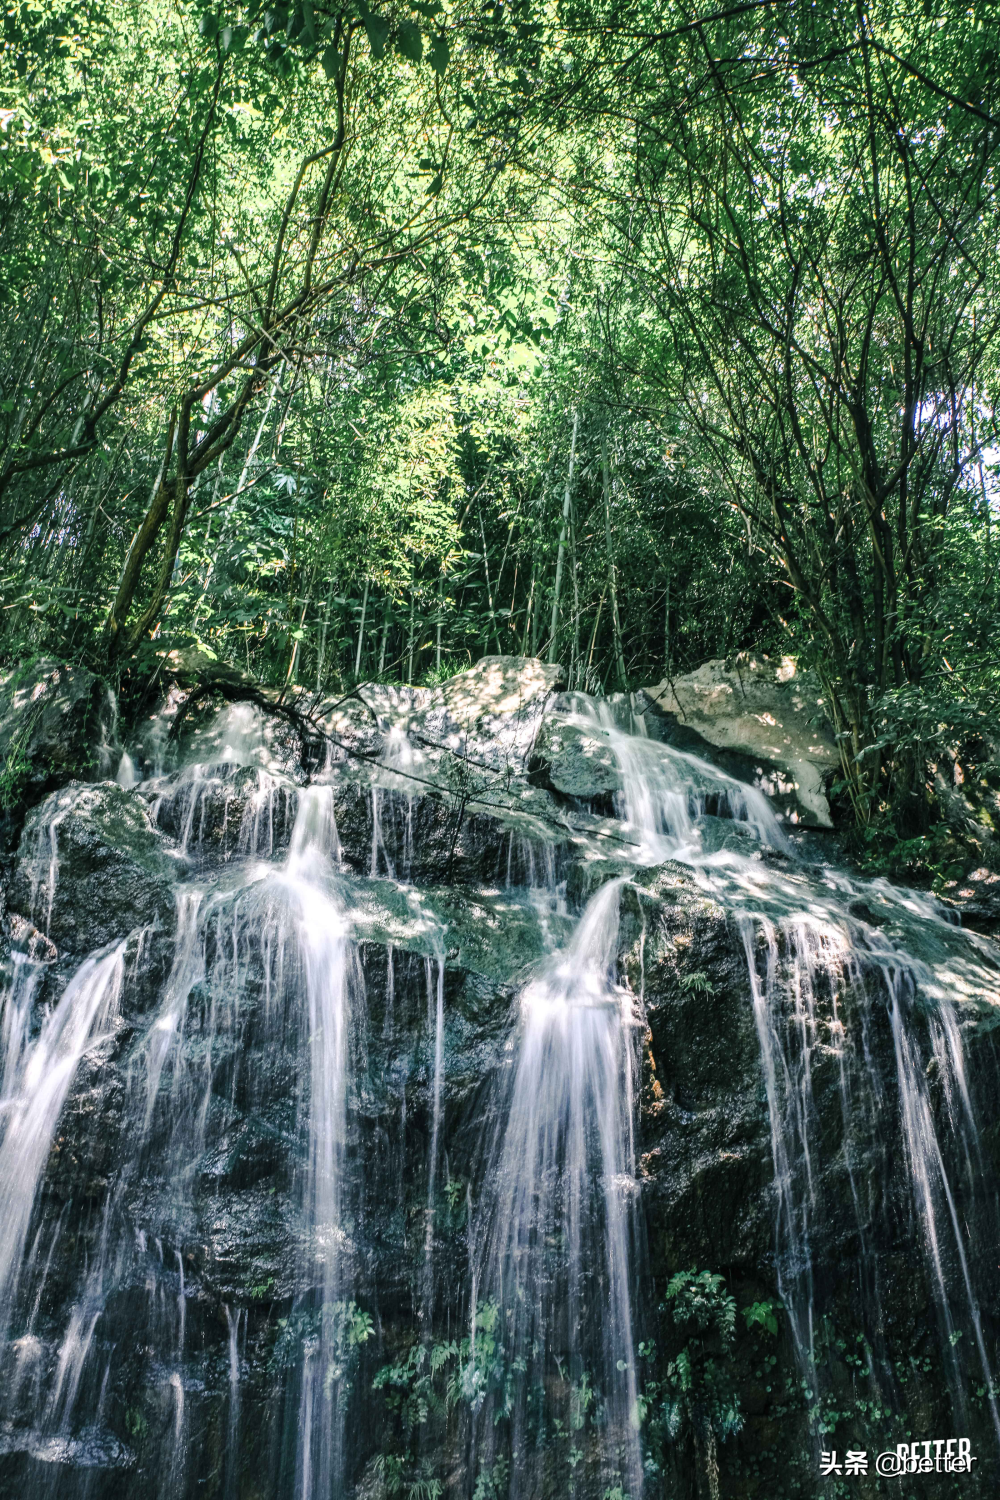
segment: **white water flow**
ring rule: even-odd
[[[328,1500],[342,1491],[343,1432],[349,1370],[346,1310],[353,1272],[343,1199],[350,1027],[357,969],[334,865],[338,847],[331,786],[295,791],[297,815],[286,860],[276,865],[249,859],[204,884],[180,884],[169,974],[122,1059],[124,1140],[118,1145],[96,1236],[81,1261],[68,1317],[59,1331],[37,1314],[52,1268],[65,1259],[64,1211],[56,1223],[34,1212],[50,1148],[82,1058],[100,1044],[116,1017],[125,974],[124,945],[85,961],[33,1038],[32,1019],[43,966],[16,955],[0,1018],[0,1187],[0,1347],[15,1320],[18,1334],[7,1360],[31,1423],[15,1441],[32,1453],[90,1432],[120,1332],[122,1299],[144,1284],[146,1296],[129,1313],[130,1344],[148,1354],[148,1381],[160,1389],[174,1437],[151,1493],[174,1496],[184,1491],[192,1459],[189,1390],[200,1390],[192,1371],[199,1358],[205,1289],[199,1266],[199,1214],[222,1174],[244,1170],[231,1142],[246,1139],[251,1149],[284,1152],[292,1233],[283,1277],[293,1299],[281,1360],[288,1465],[282,1484],[300,1500]],[[238,1339],[247,1308],[229,1304],[228,1454],[222,1478],[228,1494],[238,1493],[240,1428],[245,1419],[239,1384]],[[296,1079],[294,1115],[275,1115],[276,1090]],[[86,1438],[95,1453],[118,1453],[109,1433]],[[67,1204],[75,1236],[88,1207]]]
[[[198,730],[191,743],[192,758],[173,776],[162,780],[162,753],[149,788],[152,818],[177,839],[180,853],[191,858],[219,852],[224,859],[243,856],[272,857],[281,831],[287,832],[287,820],[294,791],[270,757],[259,710],[247,704],[234,704],[209,725]],[[119,785],[130,786],[141,780],[131,759],[125,755],[118,775]],[[135,782],[122,780],[132,770]],[[206,848],[206,831],[212,847]]]
[[[582,1453],[594,1400],[604,1406],[604,1428],[599,1446],[602,1481],[637,1497],[641,1489],[641,1457],[637,1424],[632,1271],[636,1193],[633,1128],[634,1080],[632,1000],[615,982],[620,898],[623,879],[608,882],[587,905],[572,940],[522,992],[505,1127],[484,1194],[482,1219],[473,1239],[482,1249],[474,1270],[476,1319],[499,1308],[498,1335],[508,1360],[525,1373],[512,1413],[511,1497],[536,1494],[545,1445],[535,1417],[540,1399],[552,1401]],[[489,1459],[491,1419],[483,1424],[483,1463]],[[475,1393],[477,1406],[489,1395],[485,1388]],[[474,1320],[472,1371],[476,1370]]]
[[[436,958],[433,966],[429,956],[425,961],[426,982],[428,1009],[428,1035],[434,1036],[432,1098],[432,1124],[428,1163],[428,1191],[425,1230],[423,1290],[423,1312],[425,1327],[429,1330],[433,1313],[434,1293],[433,1251],[434,1247],[435,1199],[442,1113],[442,1092],[444,1077],[444,988],[445,964],[443,953]],[[436,969],[436,980],[432,977]]]
[[[31,1019],[35,999],[45,971],[44,965],[16,950],[11,953],[12,972],[9,982],[0,1000],[2,1015],[0,1019],[0,1132],[3,1128],[4,1102],[14,1095],[21,1072],[25,1051],[29,1044]]]
[[[85,1053],[99,1044],[116,1015],[123,981],[125,943],[121,943],[108,953],[88,958],[73,976],[33,1042],[28,1042],[15,1024],[7,1035],[19,1057],[5,1060],[3,1097],[0,1101],[0,1183],[3,1189],[3,1212],[0,1216],[0,1345],[5,1340],[27,1236],[39,1187],[64,1103]]]
[[[697,820],[708,812],[743,824],[764,846],[787,850],[787,840],[765,794],[695,756],[649,739],[643,717],[626,710],[627,725],[623,728],[611,702],[568,694],[570,708],[558,717],[588,734],[596,732],[609,744],[618,765],[623,790],[617,798],[622,816],[639,838],[644,863],[687,857],[697,858],[700,848]]]
[[[234,1315],[230,1306],[227,1302],[224,1307],[228,1330],[228,1371],[229,1379],[225,1495],[230,1498],[237,1494],[238,1476],[238,1444],[240,1425],[240,1359],[239,1344],[241,1323],[245,1317],[245,1310],[239,1308]]]
[[[890,1154],[886,1131],[892,1118],[909,1177],[956,1415],[963,1417],[968,1377],[979,1379],[1000,1437],[992,1364],[983,1333],[973,1270],[976,1202],[992,1197],[984,1179],[954,1000],[996,1003],[1000,987],[997,960],[988,943],[957,928],[934,899],[789,858],[761,858],[753,844],[791,855],[788,843],[764,796],[698,759],[647,738],[641,718],[622,730],[610,706],[575,697],[565,722],[605,738],[616,758],[622,789],[616,800],[633,836],[632,859],[639,865],[658,865],[668,858],[687,865],[700,886],[735,917],[743,937],[769,1112],[775,1199],[775,1265],[778,1284],[807,1386],[817,1390],[815,1244],[839,1244],[857,1267],[873,1328],[880,1320],[873,1237],[895,1184],[873,1170],[873,1162]],[[813,1087],[815,1069],[833,1059],[840,1080],[839,1144],[829,1141],[830,1122],[818,1119]],[[899,1099],[886,1099],[884,1077],[873,1051],[888,1022]],[[847,1224],[830,1179],[838,1161],[847,1173],[853,1221]],[[964,1332],[971,1349],[962,1374],[957,1346]],[[944,1096],[945,1110],[934,1111],[929,1078]],[[959,1176],[967,1192],[960,1208],[956,1190]]]
[[[141,778],[132,757],[126,749],[122,754],[116,776],[116,783],[126,790],[130,790],[139,784]]]
[[[301,1372],[295,1494],[303,1500],[328,1500],[339,1484],[347,1390],[344,1386],[346,1254],[347,1245],[342,1216],[342,1183],[347,1134],[348,1035],[353,954],[342,909],[330,891],[331,855],[337,845],[331,787],[314,787],[302,793],[289,856],[283,877],[294,915],[305,994],[310,1073],[307,1113],[307,1162],[304,1201],[303,1291],[299,1301],[308,1321]]]

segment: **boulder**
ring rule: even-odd
[[[514,776],[525,773],[547,701],[562,676],[562,668],[533,658],[498,656],[484,658],[473,667],[451,678],[432,691],[427,702],[408,715],[402,727],[411,739],[449,750],[466,761]]]
[[[193,687],[214,682],[241,684],[251,681],[242,671],[222,661],[202,646],[193,644],[183,648],[177,648],[159,654],[163,662],[163,676],[174,680],[184,687]]]
[[[433,688],[391,688],[378,684],[365,684],[325,712],[313,716],[330,732],[362,751],[389,748],[404,739],[419,751],[442,752],[462,768],[451,775],[514,777],[525,773],[548,699],[555,690],[563,670],[530,657],[491,656]]]
[[[588,802],[604,799],[621,789],[621,778],[616,758],[605,736],[598,733],[589,733],[585,727],[555,718],[546,718],[536,742],[534,760],[538,767],[545,767],[545,785],[565,796]]]
[[[343,746],[355,754],[378,755],[383,751],[390,726],[402,722],[411,714],[417,713],[427,705],[433,694],[431,689],[400,684],[362,683],[349,693],[331,701],[323,701],[309,715],[320,729],[332,739],[334,754],[337,746]],[[308,708],[307,695],[301,695],[296,701],[303,709]]]
[[[90,779],[113,772],[116,706],[109,689],[93,672],[43,657],[0,677],[0,764],[7,805],[29,804],[72,779]]]
[[[724,768],[753,782],[782,806],[788,820],[806,826],[833,827],[824,781],[840,766],[840,758],[818,681],[809,673],[800,671],[793,657],[726,660],[713,659],[686,675],[667,679],[643,690],[650,702],[679,734],[678,745],[717,760],[712,750],[736,753],[750,762],[739,767],[724,764]]]
[[[89,785],[74,782],[54,793],[30,813],[22,832],[10,893],[10,907],[27,915],[59,949],[81,956],[124,937],[134,929],[154,924],[168,928],[173,924],[174,904],[173,887],[179,871],[178,860],[169,855],[165,839],[153,826],[142,801],[112,782]]]

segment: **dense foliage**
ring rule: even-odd
[[[493,651],[536,653],[564,663],[570,684],[600,692],[635,686],[741,650],[796,652],[818,673],[843,746],[843,807],[857,827],[912,837],[934,820],[927,765],[968,746],[987,763],[997,687],[997,363],[1000,308],[995,253],[1000,18],[987,5],[895,0],[755,0],[730,7],[504,3],[203,4],[140,0],[104,9],[55,0],[15,0],[6,11],[0,83],[0,652],[11,663],[44,651],[91,663],[138,697],[173,652],[194,647],[267,683],[336,691],[362,676],[426,682]]]

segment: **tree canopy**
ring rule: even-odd
[[[844,817],[903,837],[928,826],[925,761],[944,739],[988,733],[997,699],[997,392],[1000,313],[996,260],[1000,16],[976,0],[755,0],[701,7],[603,4],[600,0],[239,5],[137,0],[111,7],[22,0],[6,10],[0,104],[0,652],[11,663],[45,651],[91,664],[139,701],[173,652],[193,647],[268,684],[337,693],[362,677],[430,682],[494,651],[538,654],[563,663],[570,687],[612,693],[744,651],[796,654],[817,673],[842,746]]]

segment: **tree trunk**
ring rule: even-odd
[[[559,597],[560,597],[565,546],[570,514],[573,475],[578,427],[578,411],[574,411],[574,416],[567,479],[565,488],[561,527],[558,546],[552,609],[548,655],[547,659],[549,664],[555,664],[557,660],[558,644]]]
[[[526,654],[529,639],[531,644],[531,656],[535,656],[537,652],[537,628],[535,622],[535,598],[536,576],[535,560],[533,556],[525,619],[525,625],[522,641],[521,651],[522,655]]]
[[[383,619],[383,626],[381,638],[378,672],[380,679],[384,673],[391,607],[389,596],[384,600]]]
[[[316,691],[317,695],[321,694],[324,667],[331,601],[336,585],[336,580],[331,578],[328,588],[324,606],[324,612],[317,659],[317,668]]]
[[[365,583],[360,621],[354,670],[355,678],[359,677],[365,626],[365,621],[369,591],[370,580],[366,579]]]
[[[607,433],[602,434],[602,470],[606,541],[608,560],[608,590],[611,606],[615,653],[620,687],[624,692],[627,688],[626,674],[617,598],[616,579],[616,572],[610,520],[610,482],[607,452]]]

